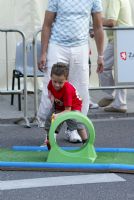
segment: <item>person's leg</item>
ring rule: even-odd
[[[70,61],[69,76],[69,80],[76,88],[80,96],[83,100],[83,104],[82,109],[83,114],[87,115],[89,108],[89,89],[88,91],[89,85],[89,68],[88,64],[89,54],[89,49],[88,44],[86,45],[81,46],[77,47],[74,47],[70,48]]]
[[[112,72],[113,67],[114,63],[114,44],[112,43],[108,43],[108,44],[105,50],[104,55],[104,71],[101,73],[99,73],[99,81],[101,86],[111,86],[115,85]],[[114,90],[105,90],[106,94],[107,93],[106,97],[109,98],[114,98],[113,91]]]
[[[79,129],[77,130],[80,136],[81,136],[82,142],[83,144],[86,143],[87,139],[88,141],[87,132],[85,128],[82,129]]]
[[[38,113],[38,117],[40,121],[45,121],[46,117],[48,113],[48,108],[50,101],[49,103],[48,95],[47,86],[50,79],[50,75],[51,69],[53,65],[54,64],[58,62],[62,62],[68,64],[69,64],[70,56],[70,48],[61,46],[54,44],[49,44],[47,59],[47,64],[48,70],[45,72],[44,77],[44,84],[42,93],[41,100],[39,107]],[[81,139],[78,134],[77,131],[74,131],[71,138],[67,137],[69,141],[74,142],[78,141],[81,142]],[[66,132],[67,134],[67,131]]]
[[[68,127],[69,141],[72,142],[72,140],[69,139],[73,138],[76,133],[76,129],[78,133],[77,133],[80,139],[79,140],[75,140],[75,141],[73,139],[73,142],[78,142],[82,142],[87,140],[87,133],[85,128],[83,124],[73,119],[70,119],[66,121]]]
[[[116,90],[115,97],[114,101],[113,101],[109,107],[104,108],[104,111],[109,112],[114,112],[125,113],[127,110],[127,105],[126,100],[127,96],[126,98],[127,92],[126,94],[126,89],[118,89],[120,90]]]
[[[77,143],[82,142],[82,140],[80,136],[77,131],[77,125],[76,120],[72,120],[70,119],[66,121],[67,126],[67,130],[65,131],[67,140],[72,143]]]
[[[96,103],[95,103],[91,100],[90,91],[89,92],[89,109],[95,109],[99,107],[100,106]],[[91,60],[89,55],[88,66],[89,64],[89,79],[90,81],[91,71]]]
[[[126,89],[118,89],[120,90],[116,90],[115,99],[111,105],[116,108],[125,109],[126,110],[127,109],[127,105],[126,101],[127,97],[127,93]]]
[[[44,127],[45,134],[45,138],[43,144],[40,146],[47,146],[49,151],[51,147],[50,148],[49,137],[49,132],[51,124],[51,121],[52,115],[54,112],[54,106],[52,106],[52,107],[49,111],[46,117],[44,126],[45,128]]]
[[[77,130],[82,140],[83,145],[85,142],[86,144],[87,139],[88,141],[89,134],[88,136],[87,131],[83,123],[79,122],[76,123],[77,127]]]
[[[79,135],[83,143],[85,143],[87,141],[88,137],[87,132],[84,125],[80,122],[76,120],[72,120],[74,119],[70,120],[67,120],[67,124],[69,128],[70,134],[73,133],[74,130],[77,129]]]
[[[69,58],[68,57],[68,53],[66,49],[54,44],[49,44],[47,58],[47,64],[46,62],[47,69],[44,73],[43,89],[42,92],[41,101],[39,107],[37,117],[38,115],[38,118],[44,121],[45,121],[47,115],[49,111],[49,109],[47,108],[51,107],[51,103],[49,99],[48,98],[48,93],[47,86],[50,79],[50,75],[53,64],[57,63],[58,62],[68,63]]]
[[[113,86],[115,85],[112,72],[113,67],[114,63],[114,44],[112,43],[108,43],[106,48],[104,52],[104,71],[97,76],[99,76],[99,80],[100,86]],[[108,90],[104,90],[105,94],[106,93],[105,97],[98,102],[99,106],[102,107],[108,106],[113,100],[115,98],[115,94],[114,90],[110,90],[112,89]]]
[[[126,102],[126,90],[124,89],[120,89],[118,90],[106,90],[104,91],[108,93],[107,94],[104,99],[100,100],[98,104],[102,107],[109,106],[107,105],[111,104],[111,107],[103,109],[106,111],[113,112],[126,112],[127,107]],[[114,44],[112,43],[108,43],[107,47],[104,53],[104,72],[100,74],[99,75],[100,85],[103,86],[111,86],[115,85],[115,84],[112,73],[112,68],[114,64]]]

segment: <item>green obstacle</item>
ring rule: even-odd
[[[48,155],[47,162],[54,162],[73,163],[93,163],[97,157],[94,146],[95,136],[95,132],[94,127],[92,123],[87,117],[82,114],[78,112],[71,111],[58,116],[56,120],[52,122],[51,127],[49,133],[49,137],[51,148],[51,149]],[[69,119],[74,119],[84,124],[87,129],[88,133],[90,134],[88,139],[86,143],[80,148],[72,151],[66,151],[59,147],[55,140],[54,135],[56,128],[64,121],[68,120]]]

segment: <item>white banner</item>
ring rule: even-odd
[[[47,0],[22,0],[24,1],[18,0],[5,0],[7,1],[0,0],[0,29],[7,29],[9,28],[14,29],[18,29],[24,32],[27,40],[32,40],[33,33],[40,28],[41,28],[43,22],[45,11],[47,4]],[[21,37],[17,35],[19,34],[9,33],[8,36],[8,65],[9,71],[8,69],[9,75],[9,86],[11,86],[12,72],[13,69],[15,64],[15,54],[16,40],[20,39]],[[6,64],[5,43],[5,35],[4,33],[0,33],[0,42],[1,46],[0,51],[0,72],[1,70],[0,77],[0,89],[6,89]],[[30,87],[30,91],[33,86],[33,81],[32,83],[31,79],[28,85]]]

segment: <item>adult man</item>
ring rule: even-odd
[[[106,11],[105,18],[103,18],[103,25],[107,27],[122,26],[130,26],[132,25],[131,20],[131,10],[130,5],[128,0],[107,0],[106,3]],[[108,43],[104,53],[104,69],[103,73],[99,74],[100,85],[103,86],[111,86],[115,85],[112,73],[112,68],[114,64],[114,44],[113,31],[108,29],[107,33],[108,39]],[[104,111],[109,112],[119,112],[124,113],[127,111],[126,96],[126,90],[124,89],[119,89],[117,90],[106,90],[107,95],[97,103],[100,105],[98,106],[103,107],[107,106],[111,104],[111,106],[104,108]]]
[[[93,25],[97,47],[98,53],[97,66],[97,72],[99,73],[103,71],[103,45],[104,37],[102,24],[101,17],[101,13],[102,9],[101,0],[67,0],[48,0],[48,7],[45,16],[41,38],[42,47],[41,56],[40,62],[38,66],[40,70],[45,70],[44,77],[44,86],[42,95],[41,102],[39,109],[38,116],[45,119],[45,114],[43,117],[41,113],[45,113],[44,102],[47,98],[47,90],[46,86],[50,78],[50,73],[52,65],[58,62],[61,62],[69,64],[69,82],[73,84],[82,98],[83,103],[82,111],[86,116],[89,108],[89,96],[88,92],[89,82],[89,70],[88,61],[89,47],[88,43],[89,33],[89,25],[91,13],[93,20]]]

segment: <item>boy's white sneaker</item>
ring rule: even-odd
[[[73,143],[77,143],[80,142],[78,143],[82,142],[82,140],[77,131],[78,130],[71,131],[67,129],[65,132],[66,136],[66,138],[69,142]]]

